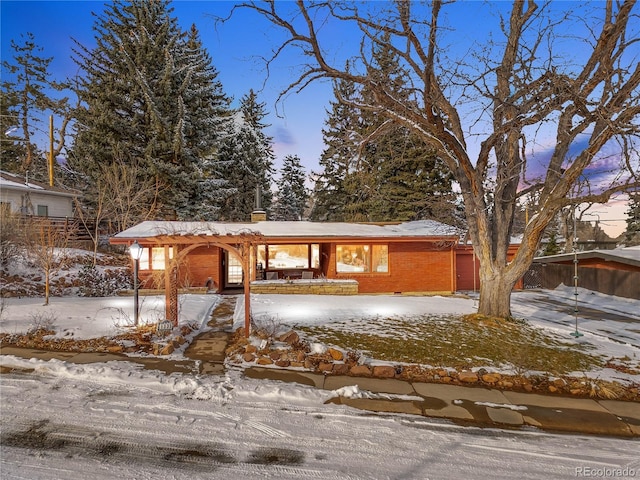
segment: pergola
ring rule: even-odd
[[[250,329],[250,282],[255,280],[256,272],[252,267],[255,263],[257,245],[264,242],[263,236],[255,232],[248,231],[231,234],[218,234],[214,232],[198,233],[174,233],[158,234],[125,238],[112,238],[110,243],[128,245],[136,241],[146,247],[163,247],[165,259],[164,281],[165,299],[165,318],[176,326],[178,325],[178,267],[190,252],[196,248],[204,246],[208,247],[215,246],[227,251],[241,262],[244,280],[244,316],[245,336],[249,337]],[[172,259],[170,253],[172,247],[176,253]]]

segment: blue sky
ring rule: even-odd
[[[275,140],[276,168],[280,167],[282,158],[289,154],[299,155],[308,173],[319,170],[319,158],[323,149],[322,130],[333,95],[329,82],[313,84],[300,93],[290,94],[276,109],[275,102],[278,94],[296,78],[296,68],[301,62],[299,57],[286,56],[272,68],[268,79],[261,57],[269,56],[281,33],[261,18],[247,11],[237,11],[229,22],[222,25],[215,25],[214,16],[227,16],[234,3],[230,1],[194,0],[173,0],[174,16],[185,31],[195,24],[218,72],[226,94],[238,100],[253,87],[270,113],[267,122],[271,125],[267,132]],[[54,58],[49,70],[55,78],[61,80],[79,73],[77,65],[72,61],[72,37],[87,47],[94,46],[94,18],[91,12],[102,12],[105,2],[90,0],[50,0],[46,1],[20,0],[0,0],[0,31],[2,59],[9,59],[13,54],[9,42],[27,32],[34,33],[36,42],[45,49],[41,55]],[[464,1],[447,7],[445,18],[457,27],[444,42],[445,48],[453,51],[461,47],[466,48],[473,43],[482,43],[493,26],[483,1]],[[329,59],[339,66],[343,66],[346,55],[358,47],[358,42],[338,23],[323,24],[320,34],[330,45]],[[625,206],[612,201],[608,208],[598,209],[600,218],[615,218],[616,222],[609,224],[617,230],[624,228]],[[509,7],[510,3],[501,1],[488,4],[492,14]],[[548,154],[543,147],[535,156],[541,164],[545,164]],[[478,147],[470,144],[469,153],[473,156]],[[46,151],[46,135],[41,146]],[[570,55],[579,56],[579,52],[572,50]],[[570,4],[580,9],[580,3]],[[40,127],[46,131],[47,126],[43,123]],[[560,7],[567,2],[557,2]]]
[[[239,99],[253,87],[270,113],[267,122],[271,125],[267,132],[275,140],[276,168],[287,154],[295,154],[300,157],[308,172],[319,170],[318,163],[323,146],[321,133],[332,96],[330,84],[316,85],[278,105],[277,116],[275,102],[279,92],[290,83],[291,72],[284,67],[272,70],[269,79],[257,56],[267,56],[273,43],[271,27],[257,17],[246,12],[238,12],[228,24],[215,26],[213,15],[226,16],[234,3],[226,1],[173,0],[172,5],[174,9],[173,15],[185,31],[195,24],[218,72],[226,94],[235,99],[234,106],[238,105]],[[72,37],[84,45],[91,47],[95,44],[93,28],[96,19],[91,12],[103,12],[105,1],[85,1],[55,0],[43,1],[21,0],[0,0],[0,23],[2,60],[10,60],[13,55],[10,45],[12,39],[18,40],[21,34],[33,32],[37,44],[43,48],[42,57],[53,57],[49,71],[58,81],[81,73],[72,59]],[[46,130],[48,126],[44,123],[39,127]]]

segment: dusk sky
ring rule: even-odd
[[[267,22],[251,12],[237,11],[228,23],[215,25],[214,16],[227,17],[235,2],[203,0],[174,0],[171,5],[182,29],[186,30],[195,24],[219,74],[225,93],[235,99],[233,106],[238,106],[239,99],[253,88],[270,113],[266,121],[271,125],[267,132],[275,140],[276,168],[280,167],[282,159],[289,154],[299,155],[308,173],[319,171],[319,158],[323,148],[322,131],[333,96],[329,83],[311,85],[301,93],[292,93],[276,107],[275,102],[278,94],[296,78],[296,67],[302,62],[299,58],[286,56],[270,70],[268,78],[260,57],[268,57],[280,34]],[[62,0],[58,1],[0,0],[1,60],[10,60],[13,54],[10,44],[11,40],[19,40],[21,34],[33,32],[36,42],[43,48],[42,57],[53,57],[49,72],[59,81],[81,73],[72,59],[73,38],[90,49],[95,45],[93,27],[95,19],[91,12],[102,13],[105,2],[92,0],[78,1]],[[480,41],[480,37],[486,35],[491,22],[479,22],[478,11],[484,3],[467,1],[452,6],[450,11],[458,26],[454,45]],[[612,202],[608,206],[591,210],[594,216],[588,220],[611,219],[602,227],[616,235],[626,227],[625,205]],[[337,25],[325,25],[322,32],[332,45],[331,59],[340,64],[343,55],[358,43]],[[490,5],[493,10],[507,8],[510,2],[496,2]],[[47,129],[45,122],[39,128]],[[46,144],[46,135],[42,147]]]
[[[213,16],[227,16],[234,2],[220,1],[173,0],[174,13],[183,31],[195,24],[219,74],[225,93],[235,99],[233,106],[238,106],[240,98],[252,88],[258,93],[259,101],[264,102],[269,115],[266,122],[271,125],[266,133],[274,138],[278,168],[283,157],[289,154],[299,155],[308,172],[319,170],[318,162],[322,149],[322,129],[331,96],[331,85],[316,85],[278,105],[277,116],[275,102],[279,92],[286,87],[291,76],[288,70],[272,70],[269,80],[258,56],[268,56],[272,43],[269,39],[270,26],[253,14],[249,17],[245,12],[237,12],[228,24],[216,26]],[[34,33],[36,43],[44,49],[40,56],[53,57],[49,71],[57,79],[71,78],[80,73],[72,58],[73,39],[90,48],[95,45],[93,27],[95,19],[91,12],[101,13],[104,9],[105,1],[60,1],[0,0],[2,60],[9,59],[14,55],[9,42],[28,32]],[[39,128],[46,129],[44,122]]]

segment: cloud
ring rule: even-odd
[[[297,143],[293,134],[288,128],[281,126],[277,126],[275,130],[274,139],[275,143],[285,145],[296,145]]]

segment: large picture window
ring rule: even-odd
[[[304,244],[276,245],[271,244],[267,245],[258,245],[258,261],[264,265],[268,269],[298,269],[319,268],[320,251],[319,244]]]
[[[145,248],[140,261],[140,270],[164,270],[165,266],[164,247],[154,247],[150,248]],[[169,249],[169,257],[173,259],[173,249],[171,246]]]
[[[366,245],[359,244],[357,245],[338,245],[336,248],[337,261],[336,262],[336,271],[339,273],[362,273],[373,272],[384,273],[388,272],[388,249],[387,245]]]

